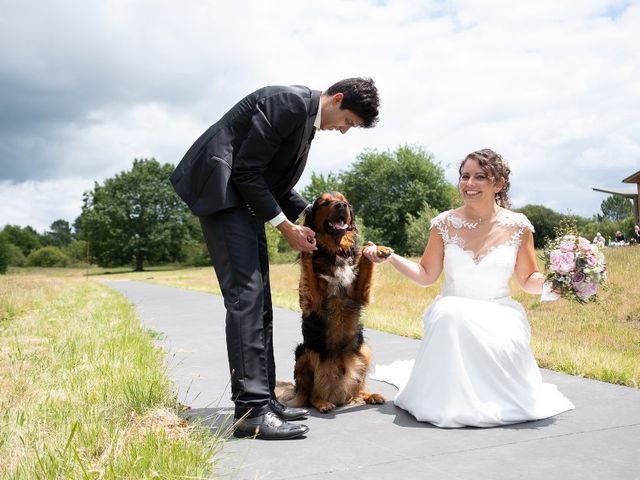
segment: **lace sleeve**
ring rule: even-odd
[[[519,247],[522,241],[522,234],[527,229],[534,233],[534,227],[525,215],[521,213],[509,211],[508,214],[503,217],[502,224],[508,227],[515,227],[515,230],[512,230],[511,237],[508,243],[517,247]]]
[[[510,211],[508,211],[502,218],[500,222],[501,223],[506,226],[514,227],[518,227],[522,232],[525,228],[533,232],[535,231],[533,226],[526,216],[521,213]]]
[[[432,219],[431,220],[431,225],[430,229],[436,228],[440,233],[442,233],[443,229],[446,229],[446,219],[448,212],[449,211],[444,211],[446,212],[442,212]]]
[[[431,220],[431,231],[435,227],[442,239],[445,244],[449,242],[448,221],[448,215],[450,211],[446,211],[439,214]]]
[[[517,214],[519,222],[518,220],[518,222],[520,226],[525,228],[529,230],[533,233],[535,230],[533,225],[525,215],[521,213]]]

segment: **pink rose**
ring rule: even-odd
[[[581,282],[583,283],[578,283],[573,286],[574,291],[579,298],[584,301],[588,300],[597,293],[598,287],[596,283],[592,282]]]
[[[551,269],[556,272],[561,274],[565,274],[571,272],[574,268],[575,262],[575,258],[573,252],[565,252],[557,250],[550,251],[550,259]]]
[[[592,252],[592,247],[590,242],[582,237],[580,237],[579,240],[579,245],[578,245],[580,250],[586,253],[588,253]]]
[[[575,248],[575,242],[572,240],[564,240],[560,243],[559,247],[562,252],[573,252]]]

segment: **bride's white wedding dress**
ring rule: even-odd
[[[542,382],[539,370],[529,345],[530,327],[523,307],[511,298],[508,283],[513,272],[523,231],[534,228],[524,215],[501,208],[494,221],[472,223],[463,219],[454,211],[444,212],[432,220],[432,228],[436,228],[444,243],[444,289],[424,314],[424,335],[415,361],[397,361],[390,365],[378,366],[370,377],[396,385],[400,390],[394,401],[396,405],[412,414],[417,420],[448,428],[469,426],[488,427],[546,418],[574,408],[573,404],[551,384]]]

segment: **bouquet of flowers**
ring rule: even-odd
[[[562,297],[576,300],[583,303],[595,298],[599,287],[605,283],[607,278],[606,262],[603,254],[598,246],[572,232],[558,236],[553,240],[548,240],[544,249],[546,280],[554,291],[559,291]]]

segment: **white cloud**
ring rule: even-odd
[[[85,172],[92,175],[97,180],[101,180],[123,170],[129,170],[133,158],[141,158],[154,157],[164,163],[176,163],[183,155],[191,141],[209,125],[195,123],[193,118],[172,110],[165,105],[153,103],[131,105],[125,108],[106,108],[91,112],[84,124],[68,126],[61,134],[65,139],[57,148],[69,148],[66,154],[61,151],[56,153],[62,160],[60,166],[63,171],[71,171],[81,165]]]
[[[513,204],[540,203],[560,211],[570,210],[587,216],[597,212],[604,195],[590,191],[592,186],[621,187],[620,181],[640,167],[640,82],[640,33],[640,6],[636,2],[589,0],[578,2],[520,2],[517,9],[508,1],[337,1],[306,4],[292,1],[191,2],[189,6],[163,1],[90,3],[68,0],[37,5],[31,1],[7,4],[0,14],[0,42],[16,47],[0,50],[0,161],[1,197],[31,188],[34,200],[68,178],[91,185],[130,167],[132,158],[154,156],[162,162],[176,163],[200,133],[246,93],[265,84],[304,84],[319,90],[346,76],[367,75],[374,78],[382,94],[381,120],[376,129],[350,132],[345,136],[323,131],[315,139],[302,187],[313,171],[324,173],[345,169],[364,148],[392,149],[402,144],[422,144],[447,166],[447,177],[454,181],[457,162],[468,152],[489,146],[502,154],[512,164]],[[21,215],[21,224],[48,225],[58,217],[73,221],[82,198],[68,199],[69,204],[57,202],[58,210],[40,208]],[[8,209],[0,204],[0,226],[5,222]]]
[[[8,224],[25,226],[30,225],[40,233],[44,233],[56,219],[62,219],[67,220],[72,224],[81,211],[83,193],[93,188],[93,182],[85,178],[69,177],[65,179],[41,181],[29,181],[18,183],[13,183],[6,181],[0,181],[0,224],[3,226]]]

